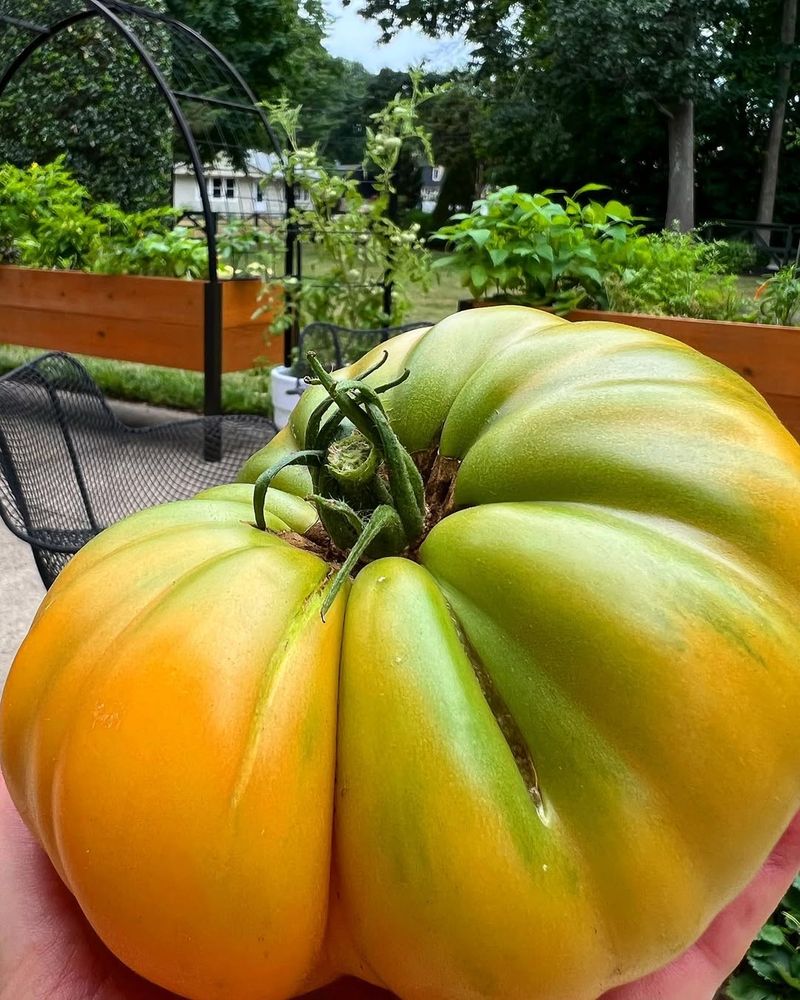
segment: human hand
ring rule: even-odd
[[[84,918],[74,898],[64,886],[49,861],[19,817],[0,776],[0,1000],[162,1000],[178,1000],[175,995],[148,983],[125,967],[104,946]],[[715,920],[695,944],[665,968],[632,984],[611,991],[598,1000],[710,1000],[740,959],[788,887],[800,866],[800,812],[754,880]],[[349,979],[309,994],[305,1000],[393,1000],[390,993]]]
[[[741,959],[765,922],[778,905],[800,868],[800,813],[798,813],[757,875],[736,899],[719,914],[695,944],[664,968],[636,982],[607,992],[600,1000],[711,1000]]]

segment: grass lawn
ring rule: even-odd
[[[410,312],[402,321],[404,323],[418,320],[436,322],[457,310],[458,299],[469,297],[469,291],[461,285],[455,273],[446,268],[434,270],[432,278],[432,287],[427,291],[417,289],[412,292],[413,303]],[[304,245],[302,256],[303,274],[308,277],[314,277],[324,274],[325,270],[324,264],[319,257],[314,246]],[[433,253],[434,258],[442,257],[443,253]],[[376,273],[376,281],[381,277]]]
[[[155,405],[198,412],[202,412],[203,382],[202,373],[139,364],[78,356],[105,394],[112,398],[145,402]],[[271,414],[271,404],[268,371],[263,369],[223,374],[223,409],[228,412]],[[435,322],[456,311],[459,298],[469,297],[469,292],[460,283],[455,274],[440,269],[435,272],[432,287],[427,291],[418,290],[406,321],[426,321]],[[42,350],[0,344],[0,372],[7,371],[41,354]],[[752,294],[763,278],[747,276],[738,280],[743,292]],[[304,265],[310,274],[315,271],[313,252],[306,251]]]
[[[157,406],[201,412],[203,403],[203,375],[197,372],[75,355],[86,368],[105,394],[111,398],[144,402]],[[229,412],[271,414],[268,373],[265,369],[223,374],[223,408]],[[0,344],[0,374],[44,353],[40,349]]]

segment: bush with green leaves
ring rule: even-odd
[[[126,274],[205,279],[208,274],[208,252],[203,234],[178,222],[180,213],[170,206],[127,213],[114,203],[93,204],[88,191],[74,179],[62,156],[49,164],[20,169],[8,164],[0,165],[0,252],[4,261],[29,267],[84,270],[104,274]],[[231,222],[219,230],[217,243],[221,277],[232,277],[243,273],[259,276],[269,272],[283,243],[277,235],[246,222]]]
[[[800,996],[800,876],[798,876],[779,906],[751,946],[745,959],[728,982],[722,995],[729,1000],[794,1000]]]
[[[65,165],[65,157],[61,156],[51,163],[43,165],[33,163],[28,169],[19,169],[7,163],[0,166],[0,242],[8,247],[7,258],[24,266],[50,268],[83,268],[92,254],[95,243],[104,230],[103,222],[88,209],[89,192],[76,181]]]
[[[319,320],[353,328],[376,328],[401,322],[412,305],[413,287],[429,287],[431,280],[431,256],[420,236],[420,223],[412,222],[406,228],[387,214],[394,189],[393,177],[403,145],[412,144],[431,162],[432,154],[428,132],[419,124],[419,108],[444,88],[425,89],[421,85],[421,74],[412,71],[410,95],[398,93],[383,109],[370,116],[373,125],[367,127],[365,163],[371,168],[375,196],[369,200],[360,190],[356,178],[341,175],[324,163],[317,146],[301,147],[298,138],[302,108],[282,100],[266,106],[271,122],[284,134],[286,142],[286,180],[307,195],[305,202],[291,211],[285,224],[297,227],[301,244],[313,247],[317,273],[306,273],[301,279],[266,277],[265,293],[279,284],[292,301],[301,326]],[[280,333],[293,319],[288,310],[271,325],[272,333]],[[383,282],[392,285],[391,313],[384,312]]]
[[[796,264],[784,266],[758,288],[757,293],[759,320],[764,323],[784,325],[792,325],[800,307],[800,267]]]
[[[721,273],[733,275],[742,275],[750,272],[757,268],[760,262],[760,255],[758,249],[752,244],[739,240],[734,239],[730,240],[711,240],[704,243],[705,251],[709,258],[713,260]]]
[[[696,235],[665,231],[661,233],[638,237],[630,247],[625,267],[606,273],[605,282],[608,308],[617,311],[737,321],[756,321],[755,302],[740,292],[735,276],[724,273],[715,256]]]
[[[495,296],[532,305],[555,306],[557,311],[567,311],[580,305],[606,306],[605,274],[623,268],[640,227],[630,208],[616,200],[579,202],[583,194],[606,189],[602,184],[586,184],[571,197],[553,189],[535,194],[522,193],[516,186],[505,187],[476,202],[471,212],[454,215],[448,224],[433,235],[452,246],[452,254],[436,262],[436,266],[453,268],[461,273],[463,283],[475,298]]]
[[[0,161],[23,167],[35,159],[46,163],[65,152],[72,172],[96,200],[120,202],[127,209],[140,209],[160,204],[170,187],[175,133],[171,112],[138,54],[113,25],[98,17],[91,17],[53,35],[26,60],[0,97]],[[76,3],[59,3],[52,0],[26,0],[22,3],[2,3],[0,9],[33,24],[47,25],[80,8]],[[161,23],[137,18],[136,32],[168,76],[173,59],[170,35]],[[31,41],[32,33],[13,21],[0,27],[2,62],[9,61]],[[143,0],[142,5],[157,11],[165,11],[163,0]]]

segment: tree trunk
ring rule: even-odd
[[[779,160],[783,136],[787,99],[790,85],[792,64],[791,56],[786,52],[795,42],[797,16],[797,0],[784,0],[783,6],[780,41],[783,51],[779,58],[777,77],[776,94],[771,113],[768,137],[763,164],[763,168],[757,215],[757,222],[769,224],[773,221],[778,176]],[[761,235],[765,242],[769,243],[769,230],[764,230]]]
[[[686,232],[694,228],[694,103],[692,99],[685,99],[673,109],[668,121],[669,179],[666,220],[665,224],[667,228],[675,227],[682,232]]]

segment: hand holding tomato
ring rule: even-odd
[[[19,819],[0,774],[0,844],[4,845],[0,870],[0,1000],[82,1000],[89,995],[95,1000],[175,1000],[174,995],[141,979],[118,961],[96,937],[45,855]],[[601,1000],[709,1000],[736,964],[766,918],[776,906],[800,866],[800,817],[799,813],[752,884],[718,916],[698,942],[666,968],[642,980],[607,993]],[[367,984],[349,980],[308,995],[309,1000],[390,1000],[391,995]]]

